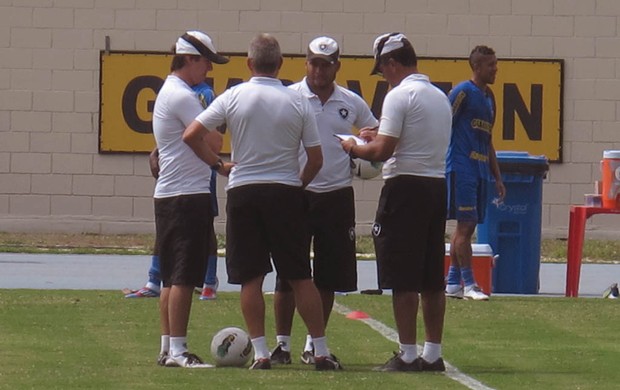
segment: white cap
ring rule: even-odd
[[[307,60],[311,60],[315,58],[320,58],[325,60],[333,64],[337,62],[339,58],[339,48],[337,42],[332,38],[323,36],[313,39],[308,46],[307,56]]]
[[[371,75],[379,72],[379,59],[381,55],[387,54],[395,50],[405,47],[406,45],[411,46],[411,44],[405,35],[401,33],[386,33],[376,38],[373,45],[373,52],[375,60],[375,64],[371,73]]]
[[[189,31],[177,39],[175,47],[175,54],[201,55],[207,58],[211,61],[217,64],[223,64],[228,63],[229,59],[218,54],[210,37],[205,33],[198,31]]]
[[[373,51],[375,58],[381,55],[386,54],[397,49],[404,47],[403,39],[407,39],[405,35],[401,33],[387,33],[380,36],[375,39],[373,47]],[[381,46],[382,41],[383,45]]]

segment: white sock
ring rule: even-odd
[[[277,343],[280,345],[282,350],[285,351],[289,352],[291,351],[290,344],[290,340],[291,336],[287,335],[277,335],[276,338]]]
[[[405,363],[409,363],[413,362],[417,357],[418,359],[418,354],[417,345],[415,344],[399,344],[399,348],[402,353],[400,357]]]
[[[160,353],[169,353],[170,349],[170,336],[168,335],[161,335]]]
[[[151,290],[156,292],[160,292],[160,285],[155,284],[150,282],[147,282],[145,286],[147,288]]]
[[[442,349],[441,344],[433,343],[429,342],[425,342],[423,350],[422,357],[425,361],[429,363],[433,363],[439,359],[442,353]]]
[[[311,335],[308,334],[306,337],[306,342],[304,347],[304,351],[309,351],[311,352],[314,348]]]
[[[330,353],[327,347],[327,341],[326,336],[322,336],[324,337],[316,338],[312,338],[312,340],[315,350],[314,356],[330,356]]]
[[[188,351],[187,344],[187,337],[183,336],[185,337],[170,337],[170,355],[174,357],[177,357]]]
[[[254,359],[257,360],[264,358],[270,358],[270,354],[269,350],[267,346],[266,340],[264,336],[263,336],[255,338],[251,340],[254,350]]]

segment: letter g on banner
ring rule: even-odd
[[[152,133],[152,120],[145,120],[141,118],[138,113],[138,95],[145,89],[151,89],[157,94],[162,86],[164,81],[158,76],[140,76],[133,79],[129,82],[124,91],[122,98],[122,111],[123,117],[129,128],[136,132],[143,134],[148,134]],[[146,112],[152,113],[154,106],[154,99],[147,102]]]

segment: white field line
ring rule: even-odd
[[[473,378],[461,372],[455,367],[444,360],[446,368],[444,375],[472,390],[495,390],[492,388],[487,386]],[[387,339],[398,344],[398,335],[395,330],[380,322],[369,317],[369,318],[358,320],[363,322],[371,328],[376,331]],[[352,312],[352,310],[336,302],[334,302],[333,310],[340,314],[345,316]]]

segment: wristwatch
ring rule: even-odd
[[[349,148],[349,152],[348,154],[351,159],[353,159],[357,158],[357,156],[354,152],[353,149],[355,145],[356,144],[352,145],[350,149]]]
[[[210,166],[211,169],[217,172],[221,168],[222,168],[224,163],[223,163],[222,159],[218,159],[218,161],[214,164]]]

